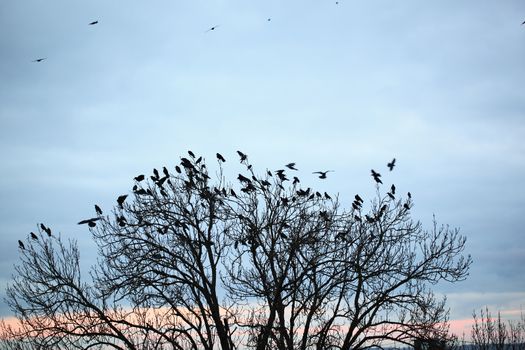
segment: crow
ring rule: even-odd
[[[142,175],[139,175],[135,177],[134,178],[135,181],[140,182],[144,180],[145,179],[145,175],[141,174]]]
[[[20,240],[18,240],[18,244],[20,249],[24,250],[25,248],[25,247],[22,241]]]
[[[195,158],[195,154],[190,150],[188,150],[188,153],[191,158]]]
[[[238,180],[242,182],[252,183],[251,182],[251,180],[250,179],[246,177],[241,174],[238,175]]]
[[[327,199],[331,200],[333,198],[326,192],[324,192],[324,196],[326,200]]]
[[[38,62],[38,63],[43,61],[47,59],[48,58],[39,58],[32,61],[33,62]]]
[[[247,155],[240,151],[237,151],[237,152],[240,157],[240,161],[242,162],[246,160],[247,159]]]
[[[98,20],[94,21],[93,21],[88,24],[89,25],[94,25],[98,24]]]
[[[394,157],[393,160],[391,162],[387,163],[387,166],[391,172],[395,166],[396,159]]]
[[[97,214],[98,215],[102,215],[103,212],[102,212],[101,208],[97,205],[95,203],[94,208],[95,206],[95,210]]]
[[[216,153],[216,158],[217,156],[218,161],[225,162],[225,160],[223,156],[219,153]]]
[[[88,224],[89,227],[95,227],[96,225],[96,221],[100,220],[100,218],[98,216],[97,218],[93,218],[82,220],[76,224],[79,224],[77,225]]]
[[[319,177],[321,179],[326,179],[327,177],[327,173],[329,172],[333,172],[333,170],[329,170],[327,171],[319,171],[311,173],[313,174],[320,174]]]
[[[295,168],[295,164],[297,163],[288,163],[290,164],[286,164],[285,166],[290,169],[292,170],[296,170],[296,171],[299,169]]]
[[[371,171],[371,175],[374,179],[376,182],[377,183],[381,183],[382,185],[382,182],[380,178],[381,176],[382,175],[376,172],[372,169]]]
[[[38,240],[38,239],[37,235],[33,232],[30,232],[30,235],[33,240]]]
[[[392,184],[391,188],[391,192],[394,196],[396,188],[394,184]]]
[[[293,179],[293,185],[297,185],[296,184],[300,183],[300,182],[299,178],[294,176]]]
[[[408,191],[407,195],[410,200],[412,197],[411,193],[409,192]]]
[[[117,198],[117,202],[122,210],[123,207],[123,204],[126,199],[126,197],[129,195],[122,195]]]

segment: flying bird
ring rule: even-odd
[[[296,171],[299,169],[295,168],[295,164],[297,163],[288,163],[290,164],[286,164],[285,166],[290,169],[292,170],[296,170]]]
[[[122,195],[117,198],[117,202],[122,210],[123,207],[123,204],[126,199],[126,197],[129,195]]]
[[[327,177],[327,173],[329,172],[333,172],[333,170],[329,170],[327,171],[319,171],[311,173],[313,174],[320,174],[319,177],[321,179],[326,179]]]
[[[22,241],[20,240],[18,240],[18,244],[20,249],[24,250],[25,248],[25,247]]]
[[[98,20],[94,21],[93,21],[88,24],[89,25],[94,25],[98,24]]]
[[[387,167],[388,167],[391,172],[395,166],[396,160],[394,157],[391,162],[387,163]]]
[[[95,210],[97,214],[98,215],[102,215],[103,212],[102,212],[101,208],[97,205],[95,203],[94,208],[95,206]]]
[[[246,160],[247,159],[247,155],[240,151],[237,151],[237,152],[240,157],[240,161],[242,162]]]
[[[95,227],[96,225],[96,221],[100,220],[100,218],[98,216],[97,218],[93,218],[82,220],[79,223],[78,221],[78,225],[87,224],[88,224],[89,227]]]
[[[209,28],[209,29],[204,32],[206,33],[210,31],[213,31],[221,25],[216,25]]]
[[[219,161],[224,162],[225,162],[225,158],[219,153],[216,153],[216,156]]]
[[[41,62],[47,59],[48,58],[39,58],[32,61],[33,62]]]
[[[38,239],[37,235],[33,232],[30,232],[30,235],[33,240],[38,240]]]

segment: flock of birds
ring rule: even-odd
[[[186,169],[186,173],[191,177],[197,174],[201,176],[197,179],[209,178],[208,174],[198,171],[197,166],[205,168],[202,157],[197,158],[192,151],[187,151],[192,160],[182,157],[180,166],[176,165],[175,170],[178,174],[182,174],[182,168]],[[255,190],[254,181],[265,187],[269,187],[271,183],[265,179],[261,180],[256,178],[252,171],[252,178],[239,174],[237,178],[244,187],[240,191],[247,193]],[[164,196],[168,196],[163,187],[165,182],[171,183],[170,180],[171,175],[165,166],[162,170],[162,175],[157,169],[153,169],[153,175],[149,177],[160,189],[160,193]],[[308,197],[308,199],[323,198],[326,200],[332,200],[331,196],[327,193],[313,192],[312,188],[303,189],[299,188],[295,191],[298,197]],[[143,173],[134,177],[136,183],[133,187],[133,193],[142,196],[153,196],[151,189],[145,189],[137,185],[147,178]],[[96,204],[94,205],[97,216],[79,221],[79,225],[87,225],[91,228],[95,227],[98,221],[102,218],[103,212],[101,208]],[[274,176],[279,179],[278,185],[283,189],[282,183],[289,180],[286,175],[285,169],[280,169],[273,172],[267,170],[267,175],[271,177]],[[378,220],[388,208],[385,203],[374,217],[365,214],[364,218],[367,222],[372,223]],[[237,194],[231,187],[230,190],[214,188],[216,195],[230,196],[238,198]],[[357,193],[352,204],[353,211],[360,211],[364,201]],[[241,164],[245,165],[250,172],[253,166],[247,162],[248,157],[244,152],[237,151]],[[119,209],[124,209],[124,204],[129,194],[119,195],[116,201]],[[381,174],[372,169],[371,176],[377,185],[383,184],[381,178]],[[326,179],[328,174],[335,170],[314,171],[312,174],[318,175],[318,179]],[[390,190],[387,194],[390,199],[395,200],[396,189],[395,185],[391,185]],[[39,228],[50,237],[52,236],[52,231],[42,223]],[[119,226],[123,227],[127,225],[125,217],[121,215],[117,220]],[[296,163],[292,162],[284,165],[288,170],[297,171]],[[386,164],[388,168],[391,172],[396,165],[396,158]],[[220,153],[216,153],[216,158],[219,163],[223,163],[227,161]],[[408,191],[409,201],[403,204],[404,210],[409,210],[411,195]],[[186,186],[190,187],[194,185],[192,178],[185,180]],[[297,185],[300,181],[298,177],[293,176],[292,185]],[[30,232],[30,238],[35,241],[39,238],[34,232]],[[17,241],[20,249],[24,250],[26,245],[20,240]],[[284,205],[288,205],[289,199],[283,196],[281,199]],[[356,214],[354,216],[356,221],[362,222],[362,217]],[[159,233],[166,233],[167,229],[159,229]],[[96,21],[91,23],[96,25]]]

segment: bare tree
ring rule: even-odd
[[[485,311],[481,309],[479,318],[475,311],[473,314],[474,323],[471,329],[471,336],[474,345],[482,350],[521,350],[525,349],[525,317],[522,312],[520,320],[516,321],[509,320],[507,323],[502,319],[499,311],[495,319],[486,306]]]
[[[413,338],[442,338],[446,336],[448,311],[444,299],[436,299],[430,287],[441,281],[456,282],[466,278],[471,261],[470,256],[464,256],[465,239],[457,230],[435,224],[428,231],[410,218],[411,198],[396,197],[394,185],[387,194],[382,192],[376,172],[376,196],[367,204],[357,195],[351,210],[344,210],[338,197],[301,187],[298,177],[289,182],[284,170],[257,175],[243,152],[239,152],[244,170],[235,185],[226,181],[223,171],[224,158],[218,154],[217,178],[213,184],[203,159],[192,153],[171,171],[155,171],[148,180],[142,175],[136,176],[131,197],[121,196],[110,214],[104,215],[97,206],[97,217],[80,222],[87,224],[98,247],[99,259],[86,278],[82,278],[76,241],[65,241],[43,225],[37,236],[25,241],[14,279],[7,291],[7,302],[21,323],[17,328],[3,326],[4,347],[27,343],[37,348],[70,349],[241,349],[363,349],[389,341],[411,344]],[[287,166],[294,171],[294,162]]]

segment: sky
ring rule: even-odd
[[[86,228],[75,223],[93,214],[93,203],[109,209],[117,196],[130,190],[133,176],[167,165],[173,167],[189,149],[213,162],[217,151],[229,159],[236,159],[236,149],[247,153],[253,165],[261,170],[282,168],[285,163],[296,162],[302,179],[313,186],[348,199],[359,193],[370,196],[375,192],[369,169],[383,172],[387,182],[414,195],[413,217],[430,229],[434,214],[438,222],[459,228],[467,238],[467,251],[474,259],[467,281],[435,286],[436,292],[447,296],[452,318],[458,325],[485,306],[509,319],[517,318],[525,303],[525,155],[525,24],[525,2],[477,0],[330,1],[320,0],[225,0],[87,1],[1,0],[0,5],[0,295],[3,299],[18,257],[17,244],[42,221],[66,237],[77,238],[85,264],[95,261],[94,247]],[[316,178],[312,171],[334,169],[325,182]],[[4,301],[0,300],[0,317],[11,315]],[[388,173],[386,163],[396,157],[396,169]]]

